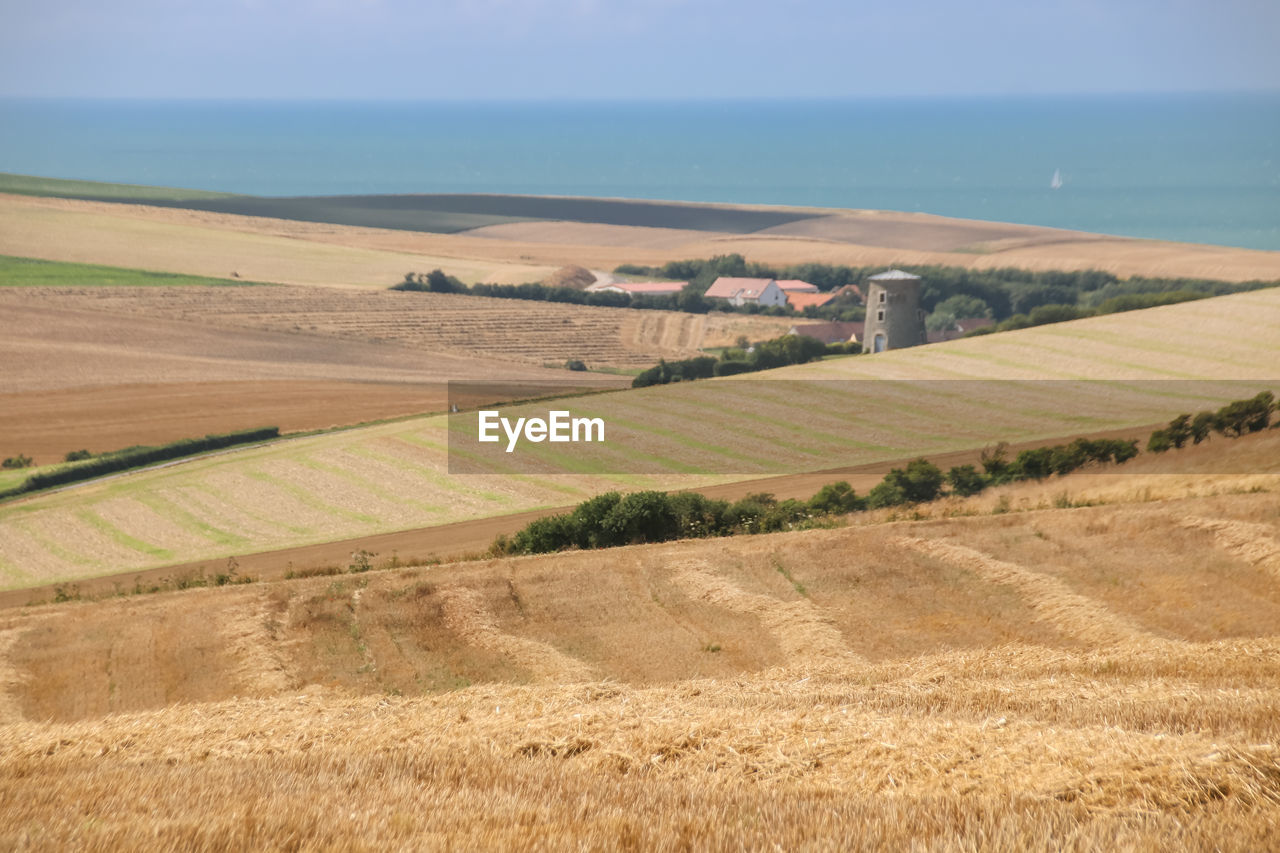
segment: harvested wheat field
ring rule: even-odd
[[[147,304],[164,304],[168,289],[149,300],[139,295],[136,310],[119,310],[119,299],[100,305],[82,291],[0,290],[0,321],[7,331],[0,341],[0,371],[6,378],[0,398],[0,456],[27,454],[41,464],[61,461],[66,453],[83,448],[98,452],[269,425],[289,431],[320,429],[447,409],[445,380],[482,380],[497,376],[517,380],[557,380],[565,372],[473,353],[424,351],[408,343],[373,341],[294,329],[283,323],[274,328],[220,325],[207,319],[146,315]],[[624,385],[625,379],[600,378],[602,384]],[[209,294],[208,309],[213,314],[218,296]]]
[[[865,518],[854,527],[407,569],[9,610],[0,617],[0,844],[18,848],[160,848],[463,847],[799,848],[924,846],[930,849],[1270,849],[1280,840],[1280,486],[1273,476],[1243,489],[1141,502],[989,514],[978,504],[953,504],[954,517],[917,521]]]
[[[947,218],[925,214],[866,210],[854,211],[738,205],[666,205],[691,210],[704,219],[722,211],[770,212],[796,221],[747,233],[594,222],[534,221],[485,226],[452,234],[435,234],[153,206],[0,194],[0,253],[226,277],[234,270],[244,279],[335,286],[388,286],[406,273],[440,267],[466,281],[517,282],[541,280],[558,267],[570,264],[609,270],[624,262],[657,265],[673,260],[740,252],[753,261],[777,264],[813,262],[862,265],[937,264],[983,268],[1016,266],[1031,269],[1103,269],[1122,276],[1145,275],[1203,277],[1234,281],[1280,279],[1280,253],[1099,235],[1040,227]],[[527,199],[553,205],[562,199]]]
[[[578,446],[572,454],[542,448],[526,455],[531,467],[513,472],[461,474],[447,450],[473,423],[451,434],[446,416],[418,418],[242,450],[7,503],[0,510],[0,587],[15,588],[429,527],[571,504],[608,489],[685,488],[973,450],[1000,440],[1027,442],[1143,426],[1274,388],[1270,354],[1280,347],[1280,291],[1256,292],[877,355],[861,356],[772,371],[773,380],[707,381],[609,393],[565,401],[566,410],[605,417],[617,442]],[[1231,329],[1214,352],[1192,353],[1171,337],[1188,329]],[[973,380],[991,381],[1000,376],[1034,381],[995,386],[1002,399],[972,396]],[[744,437],[770,440],[770,455],[743,453]],[[1035,380],[1073,377],[1106,380],[1064,386]]]
[[[303,335],[287,339],[305,345],[315,337],[407,348],[428,353],[439,368],[431,372],[420,369],[426,358],[420,355],[406,366],[432,378],[519,380],[533,375],[513,368],[550,364],[559,369],[570,357],[598,367],[645,368],[664,358],[691,357],[700,347],[729,344],[739,335],[777,337],[791,327],[789,319],[718,314],[696,315],[677,312],[598,307],[453,294],[344,290],[299,287],[183,288],[113,288],[25,288],[0,291],[0,310],[38,319],[73,312],[128,316],[127,323],[165,325],[165,321],[185,321],[207,327],[241,328]],[[469,372],[455,369],[462,357],[487,361]],[[55,328],[44,330],[47,347],[57,340]],[[106,327],[108,334],[117,325],[113,319]]]

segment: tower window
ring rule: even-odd
[[[885,313],[884,310],[879,310],[877,313],[877,321],[883,321]]]
[[[882,291],[879,294],[879,303],[886,303],[886,292]]]

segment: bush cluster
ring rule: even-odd
[[[821,522],[825,518],[866,510],[930,502],[946,495],[971,496],[993,485],[1065,474],[1089,464],[1123,463],[1138,454],[1137,441],[1081,438],[1067,444],[1022,451],[1011,461],[1003,444],[982,453],[982,472],[972,465],[955,466],[946,473],[924,458],[913,460],[903,468],[893,468],[864,499],[844,481],[827,484],[807,501],[779,500],[767,493],[751,494],[735,502],[711,499],[697,493],[648,491],[626,494],[611,491],[579,504],[572,512],[536,519],[512,537],[499,536],[491,549],[495,555],[544,553],[573,549],[594,549],[688,538],[718,537],[738,534],[775,532]]]
[[[1226,437],[1236,437],[1266,429],[1270,426],[1271,412],[1280,411],[1280,405],[1271,392],[1263,391],[1251,398],[1230,402],[1216,411],[1203,411],[1194,415],[1182,414],[1170,421],[1167,427],[1152,432],[1147,445],[1147,451],[1160,453],[1185,446],[1189,441],[1197,445],[1208,438],[1211,432],[1216,432]]]
[[[37,473],[30,476],[19,486],[0,493],[2,499],[42,489],[90,479],[126,470],[246,443],[267,440],[279,437],[279,427],[265,427],[222,434],[213,434],[197,439],[185,439],[156,447],[138,446],[94,457],[80,464]]]
[[[790,499],[780,501],[768,493],[751,494],[735,502],[708,498],[698,493],[647,491],[624,494],[609,492],[580,503],[572,512],[536,519],[512,537],[499,536],[492,549],[496,554],[533,554],[572,549],[593,549],[687,538],[719,537],[740,533],[774,532],[789,529],[811,518],[849,512],[865,508],[865,503],[845,481],[827,485],[807,502]]]
[[[814,338],[796,335],[786,335],[781,337],[746,347],[741,346],[727,349],[717,358],[705,356],[670,362],[663,360],[657,365],[644,371],[635,377],[631,386],[637,388],[707,378],[714,376],[728,376],[774,368],[794,364],[806,363],[830,354],[847,354],[861,351],[861,345],[832,344],[828,345]]]

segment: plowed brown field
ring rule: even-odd
[[[565,372],[476,354],[425,351],[411,345],[295,330],[296,324],[280,323],[274,328],[229,327],[218,323],[218,296],[209,293],[204,315],[152,310],[150,305],[165,304],[165,293],[148,298],[140,291],[134,304],[124,296],[100,303],[78,291],[0,290],[0,370],[5,378],[0,400],[0,456],[27,454],[41,464],[59,461],[70,450],[87,449],[97,452],[272,424],[287,430],[310,430],[446,409],[446,380],[519,379],[560,379]],[[601,377],[602,384],[625,385],[626,378]]]

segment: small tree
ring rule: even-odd
[[[947,480],[953,493],[962,497],[966,497],[980,493],[987,487],[989,481],[973,465],[954,466],[947,472]]]

